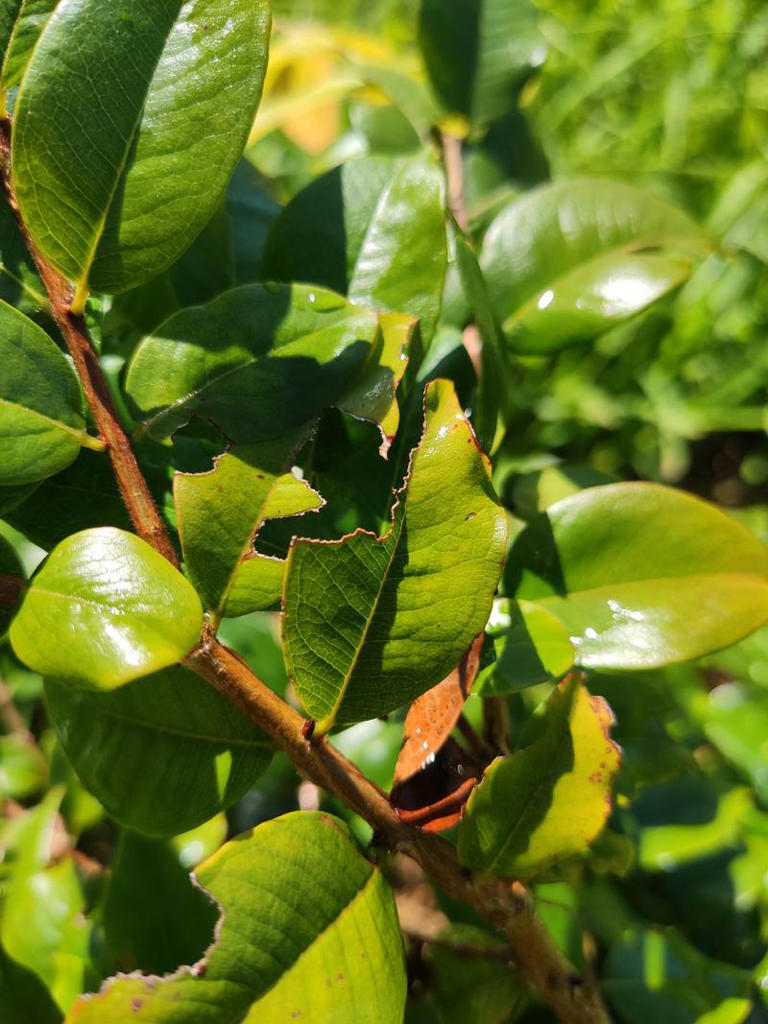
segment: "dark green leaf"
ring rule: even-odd
[[[89,687],[109,690],[180,661],[197,644],[202,624],[202,609],[198,596],[182,575],[142,539],[114,528],[100,528],[73,535],[58,546],[32,581],[11,629],[11,641],[18,657],[35,671]]]
[[[50,681],[46,684],[48,707],[62,745],[82,781],[112,815],[124,825],[152,835],[177,835],[199,825],[243,796],[269,764],[273,750],[261,731],[219,694],[189,671],[174,667],[105,695],[78,690]]]
[[[8,956],[0,944],[0,1024],[61,1024],[62,1015],[45,986],[35,974],[15,962]]]
[[[262,89],[269,29],[267,2],[250,0],[95,0],[85,5],[78,0],[61,0],[36,46],[17,99],[13,149],[13,175],[23,216],[42,253],[77,285],[81,297],[88,288],[115,293],[136,286],[169,266],[188,246],[213,214],[246,141]]]
[[[575,650],[564,626],[556,617],[538,605],[523,601],[519,602],[498,602],[491,617],[489,632],[494,639],[496,660],[481,677],[475,691],[484,697],[505,695],[544,682],[552,682],[561,677],[573,667]]]
[[[193,887],[175,852],[168,842],[146,838],[130,832],[121,834],[102,911],[102,921],[113,969],[128,973],[135,970],[159,974],[173,971],[182,963],[190,963],[199,958],[212,940],[218,915],[217,910],[199,889]]]
[[[11,88],[21,80],[38,39],[49,19],[59,0],[23,0],[5,55],[0,76],[0,86],[5,90]],[[0,45],[0,56],[4,47]]]
[[[207,305],[184,310],[169,319],[140,345],[129,367],[126,380],[127,392],[144,418],[143,428],[157,439],[167,438],[194,415],[213,420],[233,442],[249,443],[281,437],[300,428],[343,397],[369,361],[381,351],[382,339],[375,313],[352,306],[336,294],[306,286],[250,285],[231,290]]]
[[[431,157],[422,155],[397,160],[381,157],[358,158],[322,176],[297,195],[276,220],[265,250],[263,273],[281,281],[312,281],[347,295],[352,302],[420,317],[426,341],[431,338],[439,312],[447,261],[444,184],[442,174]]]
[[[537,10],[529,0],[422,0],[420,16],[420,43],[432,84],[446,109],[463,115],[472,121],[481,123],[499,118],[515,107],[518,90],[527,72],[544,60],[546,46],[537,25]]]
[[[0,386],[0,485],[24,485],[45,479],[65,468],[75,460],[83,444],[95,444],[86,433],[78,380],[66,358],[46,333],[29,319],[5,303],[0,301],[0,360],[3,370]]]

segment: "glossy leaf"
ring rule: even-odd
[[[485,697],[506,695],[534,685],[559,679],[573,667],[576,651],[564,626],[554,615],[541,606],[528,602],[499,602],[494,608],[489,629],[496,651],[496,660],[483,675],[477,686],[478,694]]]
[[[584,853],[603,827],[610,812],[611,782],[619,767],[620,751],[608,736],[613,717],[607,704],[600,698],[593,698],[576,676],[555,689],[547,704],[542,736],[523,749],[492,764],[470,798],[459,836],[459,856],[464,865],[504,876],[531,877],[568,858]]]
[[[194,589],[175,568],[140,538],[111,527],[77,533],[60,544],[31,582],[11,629],[11,641],[18,657],[34,671],[88,687],[109,690],[180,661],[197,644],[202,626],[202,607]]]
[[[340,1024],[375,1024],[403,1019],[406,982],[400,934],[392,894],[378,870],[359,854],[344,825],[327,815],[297,812],[268,822],[230,842],[196,871],[198,881],[220,905],[224,915],[215,941],[202,962],[164,978],[134,976],[112,979],[97,996],[79,1002],[67,1019],[78,1024],[123,1024],[137,1011],[158,1024],[188,1023],[191,1006],[211,1024],[236,1024],[244,1019],[330,1021]]]
[[[307,712],[327,729],[335,721],[346,724],[384,714],[426,691],[452,670],[486,622],[503,559],[506,528],[505,517],[490,488],[488,467],[449,382],[438,381],[427,387],[425,432],[412,457],[410,471],[393,511],[392,526],[382,538],[361,530],[336,542],[294,541],[289,554],[283,620],[286,661],[293,684]]]
[[[653,484],[629,483],[590,488],[557,503],[534,519],[513,545],[509,560],[510,573],[517,579],[517,596],[534,601],[561,621],[577,648],[577,663],[594,668],[635,670],[688,660],[736,642],[768,620],[768,548],[744,527],[715,507],[690,495]]]
[[[278,280],[314,282],[347,295],[352,302],[419,317],[426,340],[431,338],[439,313],[447,260],[444,179],[431,156],[421,155],[395,160],[383,157],[369,157],[353,160],[317,179],[289,203],[273,225],[265,251],[263,273]]]
[[[0,361],[4,369],[0,381],[0,485],[24,485],[39,481],[64,469],[75,460],[83,444],[91,444],[86,432],[78,380],[66,358],[44,331],[25,316],[0,301]]]
[[[313,287],[280,285],[250,285],[234,289],[205,305],[184,310],[169,319],[139,346],[126,374],[126,390],[143,418],[143,429],[159,440],[168,437],[194,415],[212,420],[232,442],[249,443],[272,439],[300,429],[342,398],[381,349],[382,340],[375,313],[349,305],[341,296]]]
[[[420,14],[420,44],[433,87],[448,111],[462,114],[472,121],[481,123],[499,118],[515,107],[518,92],[527,72],[542,62],[546,53],[546,46],[537,25],[537,10],[529,0],[422,0]]]
[[[484,239],[480,261],[486,279],[493,308],[509,344],[524,352],[545,353],[594,337],[643,310],[686,280],[698,260],[713,247],[706,233],[678,208],[648,192],[621,183],[590,179],[544,185],[511,202],[495,217]]]
[[[85,288],[115,293],[137,285],[165,269],[187,248],[212,215],[244,147],[261,93],[269,32],[269,12],[265,0],[162,0],[93,0],[60,0],[34,51],[17,99],[13,147],[13,173],[20,206],[27,226],[43,254],[84,293]]]
[[[0,74],[0,84],[5,91],[17,84],[21,80],[36,44],[59,0],[23,0],[20,7],[18,17],[11,34]]]
[[[62,746],[85,786],[99,799],[111,816],[126,826],[156,836],[176,835],[195,827],[238,801],[252,786],[271,761],[272,748],[263,733],[225,699],[195,675],[181,668],[172,668],[109,693],[93,693],[48,680],[46,690],[49,712]]]
[[[266,520],[297,515],[321,507],[324,501],[308,484],[292,475],[286,444],[239,446],[217,459],[213,471],[203,474],[177,474],[174,481],[174,495],[186,569],[205,605],[218,619],[225,615],[235,616],[270,607],[280,599],[285,563],[256,554],[253,548],[254,539]]]

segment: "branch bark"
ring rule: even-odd
[[[7,609],[14,609],[19,603],[26,585],[26,581],[22,578],[10,575],[0,573],[0,608]]]
[[[137,461],[129,438],[120,421],[96,352],[93,347],[84,317],[71,311],[72,291],[69,282],[43,258],[27,230],[20,213],[11,178],[11,141],[12,125],[10,117],[0,118],[0,176],[2,188],[48,295],[52,314],[60,330],[73,361],[98,430],[107,447],[122,498],[138,534],[178,568],[178,557]]]
[[[436,835],[421,831],[401,821],[386,795],[323,737],[316,741],[307,739],[307,722],[254,675],[246,662],[211,636],[205,636],[200,646],[186,659],[185,665],[206,680],[264,730],[307,779],[336,796],[367,821],[390,850],[411,856],[446,893],[472,907],[487,921],[506,936],[514,963],[528,982],[566,1024],[603,1024],[609,1020],[597,987],[591,979],[580,976],[558,949],[534,911],[532,896],[521,883],[467,872],[458,862],[454,846]]]
[[[512,958],[528,984],[538,991],[565,1024],[604,1024],[609,1021],[595,982],[579,975],[559,950],[534,911],[532,897],[521,883],[488,876],[474,876],[460,866],[454,847],[434,834],[426,833],[400,820],[385,794],[324,738],[311,742],[308,722],[261,682],[240,657],[219,643],[207,628],[198,647],[185,660],[185,665],[213,686],[259,726],[307,779],[333,794],[372,825],[382,842],[393,852],[401,852],[413,858],[439,887],[456,899],[466,903],[507,937]],[[10,174],[11,120],[0,117],[0,182],[47,292],[53,313],[74,362],[98,430],[107,445],[119,488],[137,533],[174,564],[178,565],[176,553],[117,414],[97,355],[92,345],[85,320],[71,311],[71,285],[41,256],[25,227],[14,193]]]

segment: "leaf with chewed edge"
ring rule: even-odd
[[[495,760],[469,800],[459,836],[459,856],[463,865],[502,876],[533,877],[562,860],[584,853],[603,827],[611,810],[610,786],[620,764],[620,750],[608,735],[614,716],[604,699],[592,697],[578,677],[573,675],[555,690],[546,704],[543,735],[516,754]]]
[[[224,615],[235,616],[267,608],[280,600],[285,561],[257,554],[252,547],[256,536],[266,520],[293,516],[322,507],[324,500],[310,486],[290,473],[290,445],[277,442],[235,447],[216,459],[213,470],[202,474],[176,473],[174,480],[174,497],[186,570],[208,609],[219,619]]]
[[[402,943],[392,892],[378,870],[360,855],[345,825],[326,814],[295,812],[268,822],[230,842],[196,870],[196,879],[224,911],[213,943],[200,963],[162,978],[134,974],[109,980],[98,995],[81,998],[67,1017],[68,1024],[121,1024],[134,1019],[155,1024],[188,1024],[192,1019],[214,1024],[301,1020],[303,1024],[395,1024],[403,1019],[406,989]]]
[[[337,541],[294,540],[289,554],[284,596],[284,631],[286,664],[298,695],[309,715],[320,721],[318,732],[327,731],[334,723],[349,724],[382,715],[417,697],[447,676],[486,623],[504,557],[506,518],[491,488],[488,461],[479,448],[450,381],[434,381],[425,391],[426,422],[423,436],[412,454],[410,472],[393,508],[391,529],[381,538],[362,529]]]

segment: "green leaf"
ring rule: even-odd
[[[544,60],[546,46],[537,25],[537,10],[529,0],[422,0],[420,14],[420,43],[433,88],[448,111],[462,114],[473,122],[481,123],[499,118],[515,108],[518,91],[527,73]]]
[[[497,661],[480,677],[475,692],[484,697],[506,695],[543,682],[552,682],[566,674],[574,666],[575,650],[566,630],[557,618],[545,609],[533,603],[500,601],[495,606],[488,631],[494,640]]]
[[[13,733],[8,735],[0,735],[0,799],[10,798],[23,799],[41,790],[47,781],[47,770],[44,758],[36,747],[22,736]]]
[[[125,831],[120,837],[102,910],[102,923],[114,970],[125,972],[139,970],[158,974],[175,970],[180,963],[194,962],[210,944],[218,916],[216,909],[200,890],[192,886],[188,876],[168,842],[144,837]]]
[[[435,944],[428,946],[427,960],[429,971],[429,1003],[437,1009],[439,1024],[493,1024],[514,1019],[513,1011],[525,998],[524,990],[519,976],[514,971],[505,955],[508,951],[504,942],[482,929],[466,924],[456,924],[440,933]]]
[[[277,219],[270,234],[264,256],[263,275],[286,281],[310,281],[345,294],[355,303],[420,317],[425,340],[429,342],[438,318],[447,263],[447,245],[445,225],[445,186],[443,176],[431,156],[421,154],[395,160],[384,157],[368,157],[353,160],[317,179],[291,201]]]
[[[514,543],[508,560],[516,596],[534,601],[560,619],[577,648],[577,663],[592,668],[630,670],[649,668],[692,659],[736,642],[768,620],[768,548],[741,525],[714,506],[682,492],[652,484],[626,483],[591,488],[558,502],[533,520]]]
[[[486,623],[504,555],[506,521],[490,486],[489,471],[449,381],[431,383],[425,395],[426,423],[422,440],[413,453],[410,471],[393,510],[391,528],[382,538],[362,530],[334,542],[296,540],[290,549],[284,599],[284,631],[286,663],[295,688],[309,716],[322,720],[321,731],[337,720],[345,725],[389,712],[431,688],[452,670]]]
[[[85,899],[71,854],[53,860],[52,839],[63,788],[49,790],[43,802],[30,812],[24,823],[0,924],[0,940],[6,951],[16,962],[35,972],[47,986],[61,1009],[66,1010],[83,988],[87,961],[90,928],[85,919]]]
[[[194,415],[214,421],[232,442],[247,443],[268,440],[299,430],[344,396],[371,359],[381,351],[382,339],[375,313],[351,305],[338,295],[317,288],[295,285],[248,285],[231,290],[206,305],[183,310],[169,319],[139,346],[126,374],[126,391],[143,417],[143,429],[159,440],[167,438]]]
[[[49,306],[44,287],[40,280],[32,258],[20,233],[18,224],[9,205],[4,200],[0,205],[0,300],[10,303],[22,312],[29,315],[39,314],[40,310],[47,310]]]
[[[64,469],[75,460],[83,444],[99,444],[86,435],[79,384],[74,371],[63,354],[44,331],[25,316],[3,302],[0,302],[0,361],[4,369],[0,381],[0,485],[24,485],[39,481]]]
[[[174,567],[140,538],[110,527],[79,532],[58,545],[32,581],[11,629],[11,641],[18,658],[35,671],[80,685],[109,690],[180,661],[197,644],[202,626],[202,604],[192,587]]]
[[[23,0],[0,0],[0,60],[4,56],[13,32],[16,20],[22,4]]]
[[[494,761],[469,800],[459,835],[459,855],[463,865],[504,876],[533,877],[567,858],[583,854],[602,829],[610,812],[611,782],[619,767],[620,751],[608,735],[614,717],[604,700],[592,697],[576,676],[555,689],[547,703],[542,736],[516,754]]]
[[[705,956],[672,929],[654,930],[650,929],[631,931],[614,945],[607,956],[602,983],[602,988],[611,1004],[628,1024],[645,1024],[649,1021],[660,1024],[741,1024],[749,1015],[751,1007],[749,972]]]
[[[9,40],[0,76],[0,87],[6,91],[17,84],[22,78],[37,42],[59,0],[23,0],[18,17]],[[4,47],[0,46],[0,55]]]
[[[16,101],[12,172],[23,217],[41,252],[65,275],[76,282],[80,297],[89,289],[114,293],[136,286],[169,266],[194,240],[214,212],[247,139],[262,89],[270,22],[266,0],[91,0],[61,0],[36,46]]]
[[[53,1001],[46,987],[34,973],[16,963],[8,956],[0,944],[0,1021],[4,1024],[29,1024],[33,1021],[37,1024],[60,1024],[62,1017],[61,1012]],[[2,10],[2,0],[0,0],[0,13]]]
[[[236,447],[216,460],[213,471],[203,474],[175,474],[174,495],[186,570],[208,609],[212,611],[216,620],[226,615],[235,616],[269,607],[280,600],[285,563],[256,553],[252,545],[265,520],[293,516],[321,507],[324,500],[307,484],[286,471],[290,466],[290,453],[280,442]]]
[[[252,786],[271,761],[272,748],[263,733],[231,704],[197,676],[181,668],[171,668],[107,694],[74,689],[50,679],[45,685],[49,712],[63,748],[84,785],[99,799],[111,816],[125,826],[156,836],[177,835],[197,826],[238,801]]]
[[[524,352],[547,353],[577,342],[591,339],[640,312],[686,280],[698,261],[713,248],[709,236],[678,208],[651,193],[621,183],[591,179],[543,185],[506,205],[488,228],[483,244],[480,262],[487,281],[492,306],[509,344]]]
[[[202,963],[165,978],[121,977],[109,982],[99,995],[77,1003],[68,1019],[73,1024],[124,1024],[137,1009],[157,1024],[188,1024],[191,1012],[213,1024],[236,1024],[246,1018],[267,1021],[314,1020],[350,1024],[376,1024],[403,1020],[406,981],[401,940],[392,893],[378,870],[359,854],[343,824],[327,815],[298,812],[270,821],[228,843],[196,872],[198,880],[225,913],[216,940]]]

